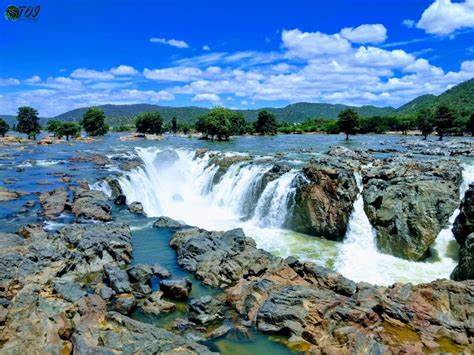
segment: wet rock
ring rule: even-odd
[[[18,233],[20,235],[24,238],[29,239],[37,238],[40,239],[44,239],[47,237],[47,233],[43,229],[42,225],[36,224],[27,224],[29,225],[24,225],[19,228]]]
[[[111,297],[115,295],[115,293],[112,288],[111,288],[106,285],[103,285],[97,289],[97,291],[100,297],[105,300],[109,300]]]
[[[87,155],[80,155],[76,157],[73,157],[68,161],[73,162],[88,163],[92,163],[98,166],[102,167],[106,165],[110,164],[110,159],[105,156],[98,154],[89,154]]]
[[[113,200],[116,205],[125,205],[126,203],[126,197],[122,189],[118,180],[114,178],[107,178],[106,181],[109,186],[111,190],[111,196]]]
[[[168,217],[164,216],[160,217],[154,222],[153,227],[156,228],[164,228],[177,229],[181,228],[186,227],[186,225],[178,221]]]
[[[213,178],[213,184],[216,184],[232,165],[249,161],[253,158],[247,155],[230,155],[218,153],[210,154],[209,164],[217,167],[217,170]]]
[[[363,151],[357,150],[359,151],[354,151],[345,147],[341,146],[332,146],[326,153],[327,155],[335,157],[342,158],[350,160],[357,161],[363,164],[366,164],[370,162],[374,161],[374,158],[370,155]]]
[[[128,276],[126,271],[121,269],[114,264],[105,264],[104,269],[105,275],[111,288],[118,293],[126,293],[131,291],[131,286],[129,281]]]
[[[14,200],[19,198],[20,196],[20,194],[14,191],[11,191],[6,189],[0,188],[0,202],[2,202]]]
[[[430,162],[425,162],[408,159],[385,159],[364,171],[364,187],[363,194],[365,211],[371,223],[377,231],[377,246],[382,251],[403,258],[411,260],[420,260],[428,255],[429,248],[434,242],[442,228],[446,226],[448,220],[458,205],[458,194],[461,177],[461,170],[458,162],[446,160]]]
[[[474,184],[471,184],[466,192],[460,207],[460,211],[453,225],[453,233],[460,246],[459,259],[459,263],[453,271],[451,275],[451,279],[459,281],[462,280],[474,279]]]
[[[36,202],[37,201],[31,200],[27,201],[22,205],[27,208],[31,208],[35,206]]]
[[[171,273],[165,268],[159,264],[154,264],[150,267],[152,268],[153,275],[158,277],[162,279],[165,278],[169,278],[171,275]]]
[[[80,256],[87,258],[88,263],[93,269],[89,271],[102,271],[103,266],[113,260],[120,265],[125,265],[130,263],[132,250],[131,241],[131,235],[129,227],[125,224],[108,223],[106,224],[92,224],[88,225],[78,224],[72,224],[64,227],[58,232],[59,236],[64,242],[73,247],[80,252]]]
[[[208,295],[197,299],[192,299],[189,304],[189,318],[190,320],[199,324],[207,324],[224,319],[224,302],[219,300],[218,299]]]
[[[129,211],[136,214],[140,214],[144,215],[143,205],[139,202],[132,202],[132,203],[128,205],[128,207]]]
[[[108,202],[108,198],[103,192],[94,190],[85,190],[81,189],[75,194],[74,201],[72,207],[72,211],[77,218],[90,219],[101,221],[109,221],[112,219],[111,214],[111,207]]]
[[[76,302],[82,297],[86,295],[86,293],[79,284],[68,280],[63,280],[59,279],[54,281],[54,288],[55,292],[68,301],[72,302]]]
[[[113,297],[112,301],[112,305],[114,309],[115,310],[122,314],[127,315],[133,312],[137,304],[137,302],[135,298],[132,294],[128,293],[121,293],[123,294],[118,294]]]
[[[99,327],[97,323],[89,322],[78,328],[71,338],[74,346],[74,353],[85,354],[99,354],[122,353],[126,348],[126,352],[131,354],[140,353],[146,349],[146,353],[155,354],[163,353],[204,354],[212,354],[208,348],[195,342],[163,329],[159,328],[154,325],[140,322],[114,312],[107,314],[104,320]]]
[[[178,264],[185,269],[194,273],[197,279],[201,280],[204,284],[215,287],[225,287],[233,284],[243,277],[248,277],[261,274],[278,259],[272,255],[256,248],[255,242],[250,238],[246,238],[241,228],[225,232],[210,232],[196,228],[190,228],[181,230],[176,232],[170,241],[170,246],[177,250],[178,260]]]
[[[456,239],[461,246],[464,244],[468,236],[472,233],[474,233],[474,184],[471,184],[465,193],[462,201],[460,207],[460,212],[455,221],[453,225],[453,233]]]
[[[61,214],[65,210],[67,202],[68,196],[67,191],[63,188],[60,188],[41,194],[39,198],[44,213],[47,218],[52,218]]]
[[[6,233],[1,233],[0,231],[0,248],[5,249],[15,247],[17,247],[26,244],[25,239],[16,234]]]
[[[187,279],[172,279],[168,280],[160,280],[160,289],[165,296],[178,300],[184,300],[188,298],[192,288],[192,282]]]
[[[152,267],[153,266],[142,264],[135,264],[128,269],[127,272],[131,282],[145,283],[149,283],[154,273]]]
[[[293,211],[288,223],[289,227],[295,231],[304,233],[333,240],[342,240],[345,235],[350,215],[353,209],[353,205],[358,193],[358,188],[351,168],[346,162],[333,158],[321,158],[313,161],[302,169],[304,180],[296,189]]]
[[[163,292],[161,291],[154,292],[148,297],[142,301],[139,307],[143,313],[157,316],[163,313],[168,313],[176,310],[176,305],[163,299]]]

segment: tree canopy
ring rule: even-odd
[[[18,132],[27,134],[29,139],[36,139],[37,134],[40,132],[41,128],[39,122],[38,112],[34,108],[26,106],[18,107],[17,120],[18,120],[17,129]]]
[[[274,115],[266,110],[263,110],[258,113],[257,120],[254,125],[255,131],[260,134],[263,135],[273,135],[277,133],[278,124],[276,119]]]
[[[0,119],[0,135],[3,137],[5,137],[5,135],[8,131],[10,128],[6,121],[1,118]]]
[[[140,133],[149,134],[163,134],[163,121],[161,117],[160,113],[155,111],[156,112],[144,112],[137,115],[135,119],[135,123],[136,131]]]
[[[424,140],[426,140],[428,135],[432,133],[434,129],[434,125],[432,112],[428,109],[423,109],[418,112],[417,119],[417,126],[418,128],[421,132],[424,137]]]
[[[359,121],[359,117],[357,113],[353,110],[351,109],[346,109],[342,111],[341,111],[338,116],[338,123],[340,131],[344,133],[346,136],[346,140],[349,140],[349,135],[353,134],[352,135],[357,133],[357,130]]]
[[[105,115],[103,111],[99,108],[91,107],[85,112],[81,121],[82,126],[89,136],[99,136],[103,135],[107,133],[109,129],[108,125],[105,122]]]
[[[455,115],[452,109],[445,105],[440,105],[437,109],[435,114],[435,118],[436,130],[439,136],[439,140],[442,140],[444,135],[452,128],[454,123]]]
[[[221,107],[216,107],[211,110],[205,115],[201,116],[196,123],[195,127],[197,131],[202,133],[206,139],[228,140],[231,135],[236,135],[244,133],[245,125],[245,119],[241,114]]]

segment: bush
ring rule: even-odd
[[[241,114],[232,111],[221,107],[216,107],[211,110],[205,115],[200,117],[196,123],[195,127],[197,131],[203,134],[205,139],[216,139],[220,141],[228,140],[231,135],[236,135],[244,133],[245,124],[245,120]]]
[[[265,110],[261,110],[258,115],[257,120],[254,125],[255,131],[258,133],[262,135],[273,135],[277,133],[277,129],[278,125],[275,116],[271,113]]]

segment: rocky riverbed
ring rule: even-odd
[[[32,189],[6,177],[0,203],[9,204],[14,211],[5,221],[29,221],[0,234],[0,353],[52,353],[56,354],[127,353],[211,353],[225,349],[216,345],[222,339],[238,335],[238,342],[251,338],[255,331],[270,336],[293,352],[326,353],[469,353],[474,347],[473,214],[473,187],[465,186],[465,163],[454,157],[422,159],[405,153],[381,156],[336,146],[299,163],[284,154],[261,156],[200,150],[189,153],[166,151],[157,166],[166,170],[185,154],[210,176],[201,186],[204,191],[218,190],[219,201],[229,202],[236,190],[248,194],[248,199],[241,198],[241,223],[246,228],[258,216],[275,216],[283,228],[305,233],[307,238],[324,239],[343,245],[354,224],[354,207],[358,199],[374,233],[374,248],[392,258],[422,265],[436,262],[437,245],[444,230],[453,224],[452,243],[459,264],[446,272],[447,278],[417,284],[399,283],[383,286],[350,280],[332,268],[294,256],[280,257],[260,247],[258,238],[252,238],[241,228],[218,230],[200,228],[190,219],[187,224],[167,216],[150,218],[150,200],[145,194],[129,195],[127,182],[135,176],[160,179],[159,171],[147,170],[149,161],[140,156],[81,154],[67,158],[67,171],[40,177],[46,182]],[[162,239],[160,247],[149,251],[150,259],[137,262],[137,240],[142,229],[148,238]],[[179,191],[169,194],[173,203],[183,204],[188,196]],[[86,181],[80,173],[84,169],[100,172],[100,177]],[[224,182],[234,176],[233,190],[223,190]],[[288,204],[288,211],[281,217],[283,203]],[[238,183],[243,181],[250,181],[246,190]],[[290,193],[280,196],[286,188]]]

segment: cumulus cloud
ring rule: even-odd
[[[189,48],[189,44],[182,40],[171,39],[161,38],[152,37],[149,41],[153,43],[159,43],[164,44],[178,48]]]
[[[13,78],[0,78],[0,86],[13,86],[21,84],[19,83],[21,82],[17,79]]]
[[[450,0],[436,0],[424,11],[416,26],[428,33],[438,35],[447,35],[464,28],[474,28],[474,0],[466,0],[463,2],[456,2],[454,3]]]
[[[124,75],[125,76],[130,75],[134,75],[138,74],[138,71],[134,68],[132,66],[124,65],[118,65],[120,66],[111,69],[110,72],[112,74],[118,76]]]
[[[220,103],[221,100],[219,96],[215,94],[211,93],[202,93],[204,94],[199,94],[195,95],[192,99],[193,102],[210,102],[214,104],[216,104]]]
[[[353,28],[352,27],[344,28],[340,31],[341,36],[345,38],[354,43],[379,43],[384,42],[387,38],[387,29],[381,24],[364,24],[357,27]]]
[[[347,53],[351,50],[351,46],[348,40],[337,34],[330,35],[319,32],[303,32],[298,29],[292,30],[284,30],[282,33],[282,45],[287,51],[288,56],[300,58],[310,58],[318,55],[337,54]]]
[[[206,51],[210,51],[212,49],[207,45],[203,45],[202,48],[202,50]]]
[[[80,68],[73,71],[70,76],[73,78],[80,79],[101,80],[109,80],[114,79],[114,75],[108,72],[92,70],[93,69],[91,69]]]
[[[26,83],[29,84],[33,84],[40,83],[41,81],[41,77],[37,75],[35,75],[25,80]]]

